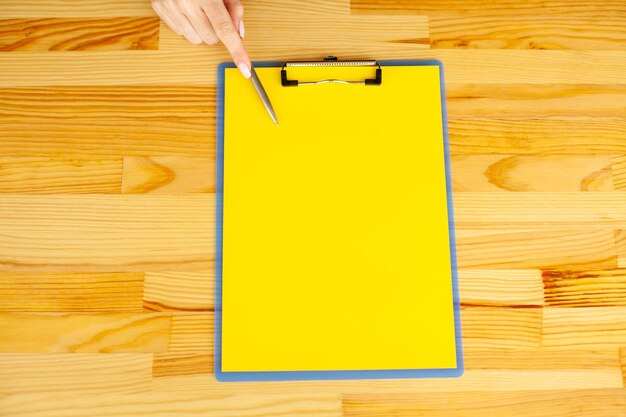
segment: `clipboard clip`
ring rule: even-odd
[[[334,56],[329,56],[320,61],[301,61],[285,62],[281,69],[281,82],[282,86],[293,86],[314,85],[328,83],[352,84],[363,85],[382,85],[382,70],[380,64],[375,60],[352,60],[340,61]],[[325,79],[316,81],[301,81],[288,79],[287,72],[287,67],[365,67],[367,66],[376,67],[375,74],[375,78],[360,80]]]

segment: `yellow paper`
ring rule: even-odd
[[[382,86],[326,84],[313,86],[281,87],[279,67],[256,69],[276,110],[280,126],[273,123],[249,80],[244,79],[236,69],[225,69],[224,192],[222,306],[222,372],[456,368],[455,339],[439,73],[438,66],[406,67],[384,67]],[[320,78],[327,78],[321,69],[307,69],[318,72]],[[359,78],[365,69],[356,69],[354,78]]]

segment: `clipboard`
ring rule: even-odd
[[[226,63],[219,65],[217,103],[215,378],[220,381],[256,381],[455,377],[463,374],[463,367],[450,166],[442,63],[434,60],[371,61],[338,61],[334,59],[322,61],[262,62],[254,65],[281,122],[278,128],[268,116],[250,82],[239,75],[235,65]]]

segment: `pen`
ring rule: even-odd
[[[253,66],[251,69],[251,76],[250,78],[257,92],[270,116],[276,125],[279,125],[275,112],[267,94],[258,77]]]

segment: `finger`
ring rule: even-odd
[[[239,33],[241,38],[245,38],[245,29],[243,21],[244,8],[240,0],[224,0],[224,4],[225,4],[235,28],[237,29]]]
[[[202,41],[210,45],[216,44],[218,42],[218,38],[214,31],[212,26],[202,8],[196,3],[196,2],[188,1],[183,3],[183,12],[193,27],[195,31],[200,37]]]
[[[177,27],[181,33],[190,43],[194,44],[198,44],[202,43],[202,39],[195,30],[191,23],[179,8],[179,6],[172,1],[169,1],[164,4],[164,7],[168,16]]]
[[[158,0],[152,0],[152,5],[154,10],[157,14],[166,24],[169,27],[176,33],[181,36],[180,30],[176,25],[170,18],[167,14],[167,12],[163,6],[162,2]]]
[[[251,75],[251,63],[240,36],[234,25],[226,8],[223,2],[221,1],[211,1],[203,6],[205,12],[212,25],[215,32],[218,37],[224,44],[229,51],[234,61],[239,68],[243,75],[248,79]]]

